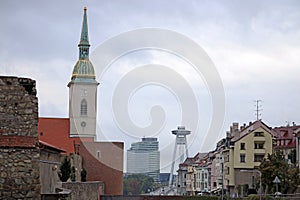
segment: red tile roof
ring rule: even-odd
[[[60,148],[55,146],[43,141],[39,140],[40,146],[40,148],[44,148],[44,147],[55,150],[55,151],[62,152],[66,152],[66,151]]]
[[[55,146],[66,151],[67,154],[74,153],[74,143],[79,144],[80,144],[81,140],[80,138],[72,137],[74,138],[69,137],[70,129],[70,119],[68,118],[39,118],[38,127],[38,134],[39,140]],[[91,141],[94,139],[90,138],[82,138],[85,140]]]
[[[296,136],[294,133],[298,128],[299,130],[300,126],[298,125],[292,125],[294,126],[276,127],[273,129],[274,133],[273,135],[274,137],[274,148],[277,149],[284,149],[295,148],[296,146]]]
[[[274,132],[275,132],[274,137],[280,139],[287,138],[291,138],[295,137],[294,134],[295,131],[300,128],[299,124],[294,126],[289,126],[281,127],[277,127],[273,128]]]

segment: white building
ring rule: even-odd
[[[160,178],[160,161],[159,142],[158,144],[157,138],[142,138],[142,141],[131,144],[131,148],[127,151],[127,173],[130,174],[144,174],[149,176],[153,178],[155,182],[159,182]]]
[[[96,127],[97,105],[97,87],[99,84],[96,80],[95,71],[93,66],[89,58],[89,50],[90,46],[88,36],[88,30],[86,8],[84,8],[84,14],[82,26],[82,29],[79,46],[79,58],[77,62],[74,67],[72,75],[71,80],[68,85],[69,89],[69,107],[70,129],[70,137],[82,137],[80,138],[89,137],[96,137]]]

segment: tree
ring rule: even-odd
[[[66,155],[60,167],[60,172],[58,173],[59,177],[62,182],[66,182],[70,177],[71,171],[71,164],[69,159]]]
[[[81,172],[81,180],[82,182],[86,182],[87,171],[86,171],[84,167]]]
[[[134,174],[130,175],[126,178],[125,178],[123,183],[124,187],[124,191],[123,191],[125,195],[134,195],[146,193],[150,190],[152,190],[154,186],[154,182],[153,178],[150,177],[142,174]]]
[[[273,181],[277,175],[281,182],[279,185],[279,188],[280,192],[285,193],[289,192],[287,191],[293,192],[296,188],[299,183],[299,168],[294,165],[290,165],[286,162],[283,154],[281,151],[277,151],[271,155],[269,154],[267,158],[262,161],[259,167],[260,172],[261,170],[262,176],[262,181],[263,185],[266,190],[270,189],[270,191],[266,191],[268,194],[268,192],[273,193],[277,190],[275,190],[276,185]]]
[[[292,149],[289,155],[288,154],[288,158],[292,161],[290,162],[295,165],[296,163],[296,149]]]

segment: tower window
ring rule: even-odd
[[[87,116],[87,103],[86,99],[84,99],[81,101],[80,114],[82,116]]]

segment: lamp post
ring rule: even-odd
[[[262,200],[262,182],[261,177],[262,179],[262,174],[259,170],[253,169],[255,170],[240,170],[240,172],[255,172],[259,174],[260,178],[260,200]]]

